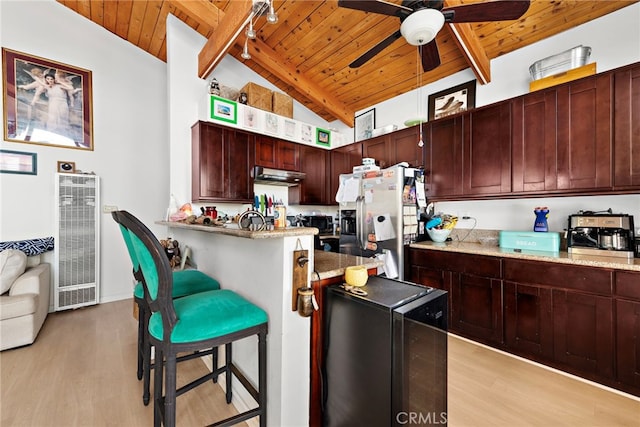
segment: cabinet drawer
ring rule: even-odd
[[[615,289],[616,295],[635,299],[640,300],[640,273],[628,272],[616,271],[615,280],[616,285]]]
[[[427,249],[423,250],[419,249],[411,249],[409,259],[410,265],[417,265],[427,267],[437,268],[443,270],[469,274],[486,277],[497,278],[501,278],[501,259],[496,257],[453,253]]]
[[[558,263],[508,259],[504,259],[504,279],[515,282],[522,283],[532,283],[562,288],[578,290],[603,295],[612,295],[612,279],[613,271],[607,269],[578,266],[574,266]]]

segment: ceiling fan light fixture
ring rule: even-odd
[[[443,26],[445,21],[444,16],[440,11],[433,9],[425,9],[416,10],[402,22],[400,29],[402,35],[410,45],[419,46],[424,45],[432,41]]]

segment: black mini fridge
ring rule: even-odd
[[[323,425],[328,427],[365,426],[447,425],[447,292],[400,281],[375,276],[369,278],[366,286],[350,291],[339,285],[328,286],[325,304],[325,327],[323,379]]]

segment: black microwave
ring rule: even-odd
[[[326,234],[333,233],[333,220],[332,216],[328,215],[304,215],[302,216],[304,227],[313,227],[318,228],[320,234]]]

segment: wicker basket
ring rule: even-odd
[[[272,96],[273,92],[268,89],[258,85],[252,82],[248,82],[239,92],[246,92],[248,99],[247,105],[249,105],[263,110],[270,111],[272,110]]]
[[[272,111],[277,114],[284,117],[293,118],[293,101],[291,97],[285,94],[277,92],[273,92],[272,105]]]

